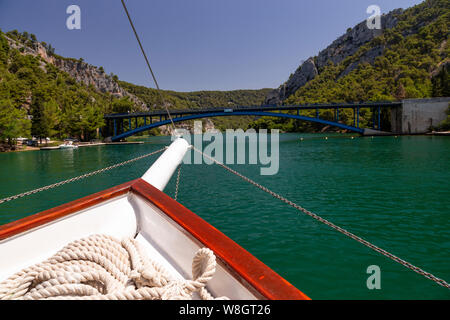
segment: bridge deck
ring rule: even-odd
[[[222,107],[218,108],[193,109],[179,110],[169,110],[172,116],[177,116],[195,114],[202,114],[228,111],[230,113],[249,112],[253,111],[257,112],[274,111],[310,110],[337,109],[372,108],[376,107],[387,108],[399,107],[403,104],[400,102],[380,102],[376,103],[347,103],[339,104],[335,103],[331,104],[319,104],[297,105],[285,105],[279,106],[275,105],[255,106]],[[106,119],[125,119],[139,117],[152,117],[150,116],[158,117],[167,115],[166,110],[156,110],[158,111],[134,113],[112,114],[107,114],[103,117]]]
[[[218,108],[179,110],[170,110],[174,122],[179,122],[209,117],[240,116],[278,117],[294,119],[318,123],[337,127],[362,134],[364,133],[364,129],[360,128],[360,121],[359,114],[361,109],[370,107],[373,111],[373,129],[381,130],[381,108],[394,108],[403,106],[401,102],[384,102],[362,103],[346,103],[295,105],[285,105],[279,106],[275,105],[253,106],[224,107]],[[162,126],[170,123],[165,110],[156,110],[158,111],[135,113],[111,114],[103,116],[107,123],[104,133],[111,137],[111,141],[118,141],[138,133]],[[340,109],[353,109],[353,126],[344,123],[340,121]],[[320,118],[319,110],[330,109],[334,110],[334,121]],[[315,117],[301,115],[301,110],[316,110]],[[138,118],[143,118],[143,124],[138,125]],[[124,119],[128,124],[128,130],[125,132]],[[281,112],[283,111],[297,111],[296,114]],[[135,123],[134,129],[132,123],[133,118]],[[155,121],[155,117],[160,119]],[[146,122],[149,117],[149,123]]]

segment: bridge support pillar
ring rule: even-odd
[[[359,111],[360,109],[358,105],[357,109],[357,113],[356,116],[357,120],[357,124],[356,127],[359,128]]]
[[[375,123],[375,108],[371,108],[372,114],[372,128],[374,129],[376,128]]]
[[[428,132],[431,126],[437,126],[448,117],[446,113],[448,109],[450,101],[450,97],[443,97],[439,98],[413,99],[402,100],[402,107],[394,108],[391,109],[391,131],[400,134],[420,134]]]
[[[381,130],[381,107],[378,107],[378,130]]]
[[[380,130],[376,130],[367,128],[365,128],[363,134],[363,136],[388,136],[393,134],[390,132],[385,132]]]

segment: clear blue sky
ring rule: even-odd
[[[367,18],[366,10],[369,5],[376,4],[380,6],[383,13],[399,7],[406,8],[423,1],[419,0],[211,0],[126,0],[127,4],[159,82],[162,88],[179,91],[253,89],[268,87],[278,87],[298,66],[300,61],[315,55],[351,27]],[[36,34],[39,40],[52,44],[56,49],[56,53],[66,57],[83,58],[90,64],[104,67],[107,73],[114,72],[120,79],[145,86],[154,87],[119,0],[0,0],[0,28],[4,31],[16,29]],[[82,11],[81,30],[68,30],[65,23],[67,18],[66,9],[71,4],[79,5]]]

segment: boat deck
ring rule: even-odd
[[[200,248],[209,248],[215,253],[217,261],[216,272],[207,287],[213,296],[224,296],[238,300],[269,299],[307,299],[309,298],[233,241],[202,219],[177,202],[142,179],[138,179],[121,185],[0,227],[0,257],[8,257],[0,260],[0,282],[26,267],[46,260],[70,242],[96,234],[110,235],[118,239],[133,237],[143,246],[148,257],[164,266],[175,279],[192,279],[192,259]]]

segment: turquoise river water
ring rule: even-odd
[[[355,234],[445,280],[450,282],[450,139],[446,137],[433,137],[419,136],[362,138],[339,135],[325,140],[323,135],[282,134],[280,138],[280,170],[276,176],[261,176],[257,165],[232,165],[234,169]],[[223,232],[313,299],[450,299],[450,291],[390,260],[286,205],[217,166],[202,165],[183,165],[179,197],[180,202]],[[0,154],[0,199],[9,196],[95,170],[159,149],[171,141],[168,137],[149,138],[144,145],[101,146],[71,150],[42,151]],[[59,188],[0,205],[0,224],[4,224],[141,176],[157,156]],[[377,265],[381,270],[381,290],[367,289],[367,267]],[[174,177],[164,192],[174,196]]]

